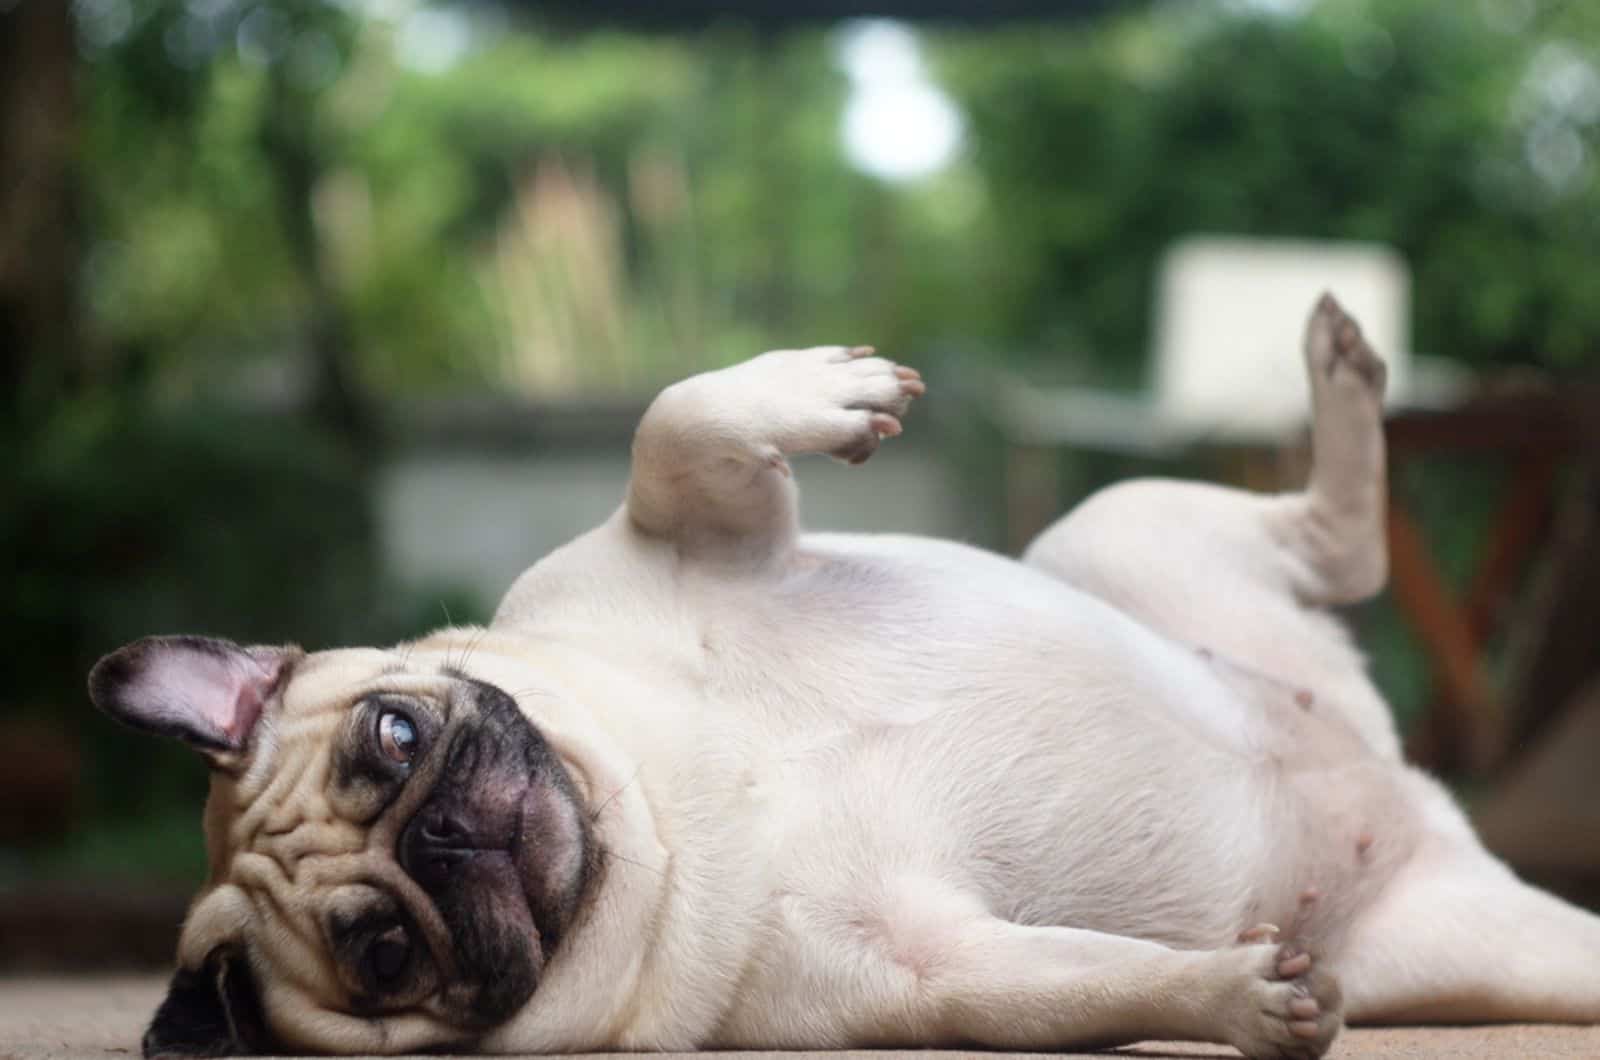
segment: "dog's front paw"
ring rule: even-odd
[[[1272,943],[1242,946],[1226,953],[1236,964],[1223,1003],[1227,1016],[1229,1042],[1252,1060],[1314,1060],[1327,1052],[1342,1025],[1342,1001],[1339,985],[1333,975],[1320,967],[1312,953],[1302,945]]]
[[[875,452],[882,438],[901,434],[901,420],[913,400],[925,393],[925,386],[917,370],[875,355],[874,348],[833,346],[769,352],[745,365],[771,399],[771,423],[783,453],[822,452],[853,464],[862,463]]]

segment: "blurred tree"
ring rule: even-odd
[[[77,4],[87,91],[84,184],[95,238],[87,257],[90,305],[109,381],[155,357],[155,382],[168,388],[222,383],[239,364],[227,355],[223,372],[206,363],[231,350],[261,356],[264,347],[304,392],[310,409],[330,428],[358,441],[367,428],[342,296],[330,272],[315,216],[317,190],[333,150],[319,110],[351,51],[355,21],[343,7],[316,0],[190,4],[104,0]]]
[[[1005,355],[1039,352],[1124,383],[1140,376],[1155,260],[1173,240],[1196,230],[1376,239],[1397,244],[1415,267],[1418,348],[1483,363],[1575,364],[1591,349],[1600,314],[1580,278],[1597,233],[1596,9],[1591,5],[1492,2],[1464,9],[1413,0],[1322,0],[1287,14],[1245,3],[1143,4],[1094,22],[934,34],[940,69],[966,109],[970,156],[922,184],[891,188],[852,170],[839,146],[845,86],[826,32],[765,35],[733,23],[676,35],[571,32],[481,6],[386,4],[382,18],[319,0],[226,0],[205,4],[87,0],[77,6],[86,55],[84,143],[90,320],[112,366],[156,357],[164,389],[191,392],[252,365],[303,386],[319,406],[353,422],[361,391],[502,383],[640,389],[689,365],[721,362],[764,345],[860,337],[903,348],[956,343]],[[550,175],[564,169],[587,191],[555,209]],[[583,364],[583,371],[528,369],[528,358]]]
[[[33,422],[63,388],[76,362],[73,217],[71,194],[71,162],[77,125],[73,87],[74,39],[70,9],[64,4],[28,0],[0,7],[0,393],[4,393],[3,431]]]
[[[995,286],[1012,291],[1007,331],[1089,355],[1113,378],[1137,379],[1147,341],[1147,308],[1158,258],[1176,239],[1194,232],[1379,240],[1398,246],[1414,268],[1415,343],[1420,350],[1483,364],[1536,363],[1563,369],[1593,363],[1600,326],[1600,303],[1580,290],[1593,247],[1600,244],[1600,65],[1600,8],[1576,4],[1443,5],[1412,0],[1322,0],[1298,14],[1250,13],[1250,5],[1168,4],[1082,27],[1040,27],[977,37],[953,34],[940,39],[944,70],[971,117],[976,162],[985,177],[1011,265]]]
[[[0,4],[0,355],[9,408],[0,431],[0,551],[10,558],[0,641],[0,724],[46,724],[65,737],[62,766],[48,774],[63,821],[81,810],[110,825],[192,804],[204,774],[174,748],[150,748],[130,759],[120,736],[86,710],[81,680],[97,653],[151,631],[188,629],[271,642],[306,636],[322,643],[393,635],[392,612],[373,604],[379,595],[358,396],[345,385],[350,347],[340,334],[337,300],[316,271],[316,240],[307,237],[318,159],[309,105],[326,85],[306,79],[338,62],[339,32],[351,19],[340,7],[314,2],[176,4],[141,0],[18,0]],[[265,335],[283,361],[304,363],[304,398],[272,399],[233,382]],[[13,872],[9,851],[2,851],[0,883]]]
[[[320,93],[335,74],[331,68],[348,50],[348,20],[316,0],[287,3],[255,6],[236,30],[239,46],[265,66],[265,85],[260,118],[259,143],[276,187],[278,212],[297,273],[303,282],[308,320],[305,340],[313,366],[313,410],[330,427],[353,441],[367,441],[373,426],[358,379],[350,364],[353,352],[345,308],[320,236],[315,216],[317,191],[325,177],[327,147],[322,141],[316,117]],[[310,69],[303,50],[320,47],[327,50],[316,60],[326,65]]]

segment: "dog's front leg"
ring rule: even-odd
[[[786,549],[797,532],[796,493],[786,456],[817,451],[857,464],[872,454],[881,438],[901,432],[899,417],[924,388],[916,371],[875,356],[870,348],[820,347],[770,352],[734,367],[693,377],[663,390],[647,411],[636,433],[627,509],[631,522],[644,533],[673,541],[683,551],[759,561]]]
[[[964,924],[945,951],[926,962],[917,992],[937,1038],[946,1041],[969,1041],[1000,1049],[1049,1050],[1108,1047],[1148,1039],[1199,1040],[1231,1044],[1250,1058],[1316,1058],[1326,1052],[1341,1025],[1337,982],[1316,966],[1310,954],[1290,946],[1258,944],[1213,951],[1178,951],[1145,941],[1076,929],[1022,926],[986,917]]]

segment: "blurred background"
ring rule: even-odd
[[[803,464],[810,526],[939,533],[1010,551],[1094,487],[1127,474],[1189,474],[1268,489],[1293,485],[1305,462],[1297,332],[1314,292],[1330,286],[1361,316],[1393,368],[1391,591],[1351,614],[1415,755],[1459,788],[1490,841],[1526,874],[1592,902],[1600,882],[1600,517],[1600,5],[1576,0],[744,0],[476,0],[0,0],[0,550],[6,558],[0,660],[0,969],[166,963],[187,892],[200,878],[204,768],[183,750],[124,732],[91,710],[82,681],[97,656],[147,632],[192,632],[313,647],[402,639],[446,622],[484,621],[518,570],[606,515],[621,499],[632,424],[660,384],[776,346],[867,342],[925,371],[931,396],[866,470]]]

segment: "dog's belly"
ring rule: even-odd
[[[808,538],[800,562],[778,591],[764,595],[765,620],[808,629],[804,642],[732,659],[740,686],[760,678],[769,684],[759,704],[775,743],[772,788],[788,842],[786,893],[826,890],[832,873],[844,880],[929,872],[979,893],[996,914],[1021,922],[1062,924],[1201,948],[1228,944],[1241,929],[1266,920],[1334,942],[1355,906],[1365,902],[1411,834],[1396,803],[1399,768],[1374,756],[1329,702],[1305,707],[1302,691],[1255,675],[1248,667],[1177,645],[1098,600],[1024,566],[972,549],[919,539]],[[859,851],[863,862],[846,870],[832,864],[839,851]]]
[[[807,537],[787,576],[775,587],[759,584],[725,611],[714,606],[710,627],[724,623],[728,638],[750,644],[751,620],[779,635],[756,640],[750,661],[767,677],[794,677],[801,691],[829,681],[848,659],[848,682],[820,704],[828,717],[853,723],[910,724],[942,711],[998,698],[1019,704],[1066,698],[1079,705],[1123,703],[1140,714],[1176,723],[1193,737],[1219,746],[1244,747],[1254,739],[1252,707],[1217,677],[1205,657],[1186,650],[1109,605],[1031,567],[982,550],[933,539],[892,536],[814,535]],[[822,696],[795,703],[804,717]]]

